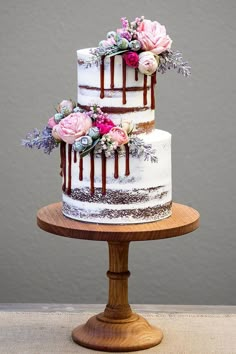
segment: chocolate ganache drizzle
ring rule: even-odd
[[[61,170],[60,174],[63,178],[62,190],[66,194],[71,196],[72,188],[72,154],[73,156],[73,163],[77,165],[77,152],[72,150],[72,145],[61,141],[60,150],[61,164],[60,162]],[[93,196],[95,192],[95,157],[93,149],[90,153],[90,192]],[[106,179],[107,159],[104,150],[101,155],[102,173],[102,195],[106,195]],[[125,176],[130,175],[129,152],[128,144],[125,144]],[[114,156],[114,178],[119,178],[119,155],[117,151],[115,151]],[[79,180],[82,181],[83,179],[83,157],[80,157],[78,167],[79,165]],[[67,145],[67,151],[65,150]]]
[[[121,114],[129,112],[133,112],[136,110],[142,111],[147,109],[148,99],[147,100],[148,91],[150,91],[150,100],[151,104],[150,107],[153,111],[155,108],[155,93],[154,89],[156,82],[156,73],[152,74],[150,87],[147,83],[147,75],[140,76],[138,68],[134,69],[134,77],[135,81],[139,81],[140,77],[143,77],[143,85],[141,86],[127,87],[127,65],[124,59],[122,59],[122,88],[115,88],[115,55],[110,58],[110,89],[105,89],[105,57],[101,57],[100,70],[100,88],[92,87],[81,85],[78,87],[93,90],[100,90],[100,98],[103,99],[106,95],[106,91],[122,91],[122,107],[102,107],[103,112],[108,113],[114,113]],[[77,158],[77,152],[72,150],[72,145],[62,141],[60,145],[60,150],[61,162],[60,167],[61,169],[60,174],[63,178],[62,190],[66,195],[71,195],[72,189],[72,153],[73,155],[73,163],[78,165],[78,177],[79,181],[83,181],[83,157]],[[127,104],[126,91],[143,91],[143,107],[123,107]],[[90,153],[90,194],[94,196],[95,190],[95,158],[94,149]],[[106,194],[107,161],[106,152],[102,152],[101,157],[101,168],[102,174],[101,178],[102,186],[102,195]],[[130,175],[129,147],[128,144],[124,144],[125,152],[125,177]],[[138,133],[146,132],[154,128],[154,122],[139,123]],[[114,178],[119,179],[119,155],[116,150],[114,153]],[[90,110],[90,106],[77,105],[86,110]]]

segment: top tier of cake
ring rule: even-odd
[[[78,73],[78,77],[77,81],[78,87],[77,102],[79,107],[89,110],[91,106],[95,104],[101,107],[103,111],[108,114],[115,124],[119,125],[123,119],[127,119],[135,124],[136,129],[136,133],[150,132],[154,129],[155,121],[155,94],[154,89],[156,82],[156,72],[150,76],[142,74],[139,70],[127,66],[125,60],[119,55],[102,58],[100,64],[93,63],[87,64],[92,61],[93,54],[91,54],[91,50],[88,48],[77,51]]]

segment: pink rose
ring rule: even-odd
[[[56,130],[60,138],[65,142],[69,144],[73,144],[76,139],[86,134],[86,133],[92,125],[92,121],[90,117],[84,113],[83,113],[77,112],[79,113],[73,113],[61,120],[58,125],[57,130]]]
[[[140,72],[147,75],[152,75],[157,69],[158,63],[153,53],[149,51],[144,52],[140,53],[139,58],[139,67],[138,67]]]
[[[54,119],[54,116],[52,117],[48,120],[48,127],[52,128],[57,124]]]
[[[137,29],[137,33],[138,39],[141,43],[142,47],[143,50],[152,52],[155,54],[159,54],[171,48],[172,41],[168,35],[167,36],[166,31],[165,26],[164,26],[157,22],[158,21],[143,20]]]
[[[139,57],[137,53],[132,51],[130,51],[122,55],[123,58],[128,66],[135,68],[138,68],[139,62]]]
[[[72,113],[74,106],[75,108],[75,103],[71,100],[64,100],[62,101],[61,101],[57,108],[57,110],[58,112],[63,114],[68,115],[71,113]]]
[[[93,126],[97,127],[99,130],[100,135],[103,135],[108,133],[115,125],[112,120],[104,116],[100,119],[97,119],[93,124]]]
[[[127,133],[122,128],[115,126],[117,127],[113,127],[109,132],[108,135],[112,141],[116,143],[119,146],[128,143],[129,139]]]
[[[59,135],[57,131],[58,129],[58,125],[55,125],[52,129],[52,135],[56,141],[61,141],[62,140]]]
[[[103,135],[108,133],[114,126],[114,125],[105,124],[101,123],[98,123],[95,125],[99,130],[100,135]]]

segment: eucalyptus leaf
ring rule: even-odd
[[[122,50],[111,54],[107,55],[107,57],[111,57],[116,55],[121,54],[125,52],[129,51],[129,49],[124,49],[126,50]]]
[[[101,138],[99,138],[95,140],[92,145],[85,149],[83,152],[79,153],[80,157],[84,157],[89,154],[92,149],[96,146],[100,139]]]

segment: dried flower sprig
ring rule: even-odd
[[[34,129],[33,132],[28,133],[25,140],[24,138],[22,141],[22,145],[28,148],[33,149],[31,148],[43,149],[44,153],[50,155],[53,149],[59,146],[59,143],[53,138],[52,133],[52,129],[47,126],[41,131],[37,129]]]
[[[134,135],[130,137],[129,144],[129,151],[131,155],[131,156],[139,158],[143,156],[145,161],[150,161],[157,164],[158,160],[155,149],[153,149],[151,144],[145,144],[143,140],[142,139]]]
[[[119,148],[115,142],[113,142],[107,134],[105,134],[98,143],[95,148],[95,155],[98,157],[100,157],[102,152],[104,152],[106,157],[114,157],[114,154],[116,150],[120,155],[122,153],[122,149],[120,147]]]
[[[188,62],[183,60],[182,53],[178,51],[174,51],[170,50],[163,53],[159,56],[159,60],[158,71],[159,72],[163,74],[167,71],[171,69],[176,69],[178,74],[179,73],[187,77],[191,75],[191,68],[188,63]]]

